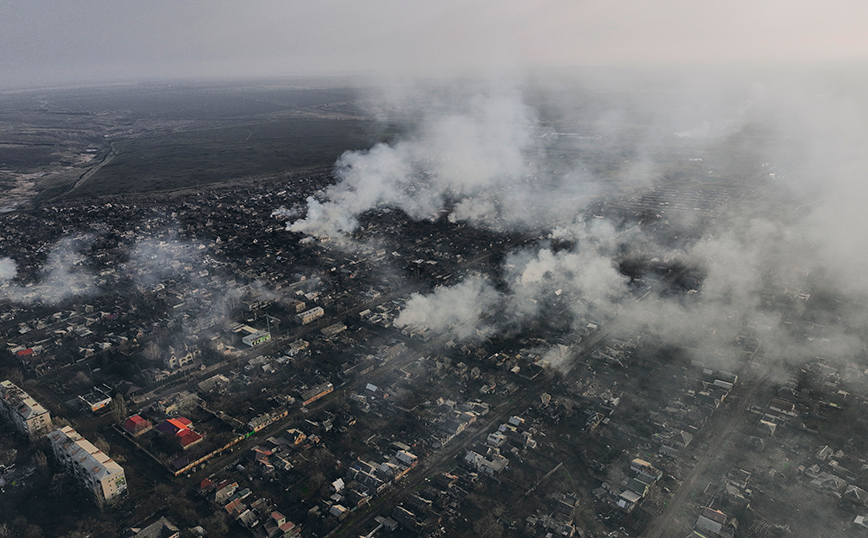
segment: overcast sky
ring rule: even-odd
[[[652,0],[525,0],[459,1],[363,0],[287,0],[211,1],[153,0],[138,2],[123,0],[12,0],[0,4],[0,88],[11,88],[53,84],[207,76],[214,77],[280,76],[407,71],[438,75],[547,66],[694,64],[785,63],[863,60],[868,58],[868,3],[863,0]]]

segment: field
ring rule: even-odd
[[[338,87],[322,81],[296,81],[290,83],[167,85],[145,85],[18,92],[0,96],[0,207],[14,208],[35,201],[174,190],[230,180],[311,169],[328,170],[344,151],[368,148],[384,136],[384,130],[358,108],[359,90]]]
[[[354,120],[288,119],[244,126],[230,126],[201,130],[169,133],[121,141],[114,145],[116,156],[95,174],[67,196],[79,197],[167,190],[190,187],[242,177],[275,174],[290,170],[331,166],[342,153],[349,149],[359,149],[367,146],[363,122]]]

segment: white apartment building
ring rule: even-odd
[[[99,505],[113,503],[127,492],[127,484],[123,468],[70,427],[66,426],[47,434],[55,456],[71,473],[77,481],[93,493]]]
[[[49,412],[24,391],[9,380],[5,380],[0,383],[0,413],[8,420],[14,424],[16,428],[26,434],[32,439],[45,434],[50,429],[52,424]]]

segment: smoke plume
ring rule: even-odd
[[[581,101],[569,96],[576,86],[541,83],[531,91],[473,91],[473,98],[451,99],[435,95],[433,104],[415,117],[419,103],[401,95],[405,117],[420,118],[408,135],[395,142],[343,155],[336,166],[337,183],[308,200],[307,207],[278,210],[274,215],[290,218],[288,230],[316,235],[349,235],[364,212],[394,206],[414,219],[428,219],[445,210],[451,219],[494,230],[545,232],[557,248],[545,241],[508,253],[497,271],[498,285],[474,275],[453,286],[411,296],[395,325],[471,340],[494,334],[513,335],[550,316],[566,319],[577,341],[587,326],[605,325],[617,335],[642,330],[704,362],[727,368],[744,358],[745,338],[761,342],[765,356],[791,364],[811,359],[848,360],[865,348],[864,322],[868,322],[868,279],[862,274],[868,255],[865,184],[863,147],[868,138],[868,112],[856,81],[827,86],[795,76],[702,83],[684,76],[673,86],[639,79],[649,91],[638,91],[637,79],[591,81],[578,85]],[[379,111],[387,121],[401,115],[384,105]]]
[[[0,283],[7,280],[14,278],[17,272],[17,266],[13,259],[7,257],[0,259]]]
[[[91,243],[92,238],[86,237],[70,237],[62,239],[50,247],[47,259],[39,273],[37,282],[29,285],[13,284],[0,290],[2,298],[15,303],[26,304],[40,303],[54,305],[70,297],[92,293],[94,289],[93,277],[85,271],[83,264],[85,258],[80,253],[82,248]],[[14,277],[15,264],[7,258],[0,264],[4,277],[10,274]]]
[[[305,217],[288,223],[288,230],[320,236],[332,236],[350,233],[357,227],[359,215],[369,210],[386,207],[398,208],[414,219],[435,219],[441,210],[448,210],[450,221],[465,221],[482,226],[504,229],[528,228],[549,222],[566,209],[580,206],[590,193],[588,175],[570,168],[553,172],[540,166],[545,154],[538,141],[542,131],[533,109],[524,103],[519,92],[499,90],[475,94],[445,113],[440,105],[424,112],[424,118],[410,136],[393,144],[378,144],[368,150],[346,152],[337,162],[335,172],[338,182],[315,197],[308,197]],[[274,215],[293,217],[298,211],[281,208]],[[445,96],[447,102],[456,96]]]

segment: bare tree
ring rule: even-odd
[[[48,465],[47,458],[43,452],[39,450],[34,453],[34,460],[38,468],[42,471],[46,470]]]
[[[9,375],[11,380],[18,386],[22,386],[24,379],[23,374],[21,369],[17,367],[11,369]]]
[[[125,400],[122,394],[118,393],[112,400],[110,409],[111,411],[112,417],[116,423],[120,424],[127,418],[127,408]]]
[[[109,453],[109,445],[103,437],[97,435],[93,441],[93,445],[95,446],[104,453],[107,454]]]

